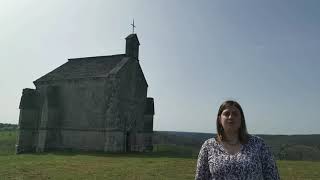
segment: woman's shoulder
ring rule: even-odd
[[[211,147],[216,145],[217,142],[215,138],[213,137],[214,138],[210,138],[206,140],[205,140],[202,146],[205,147],[211,146]]]
[[[258,146],[263,145],[265,144],[265,143],[264,139],[256,135],[248,135],[248,144],[255,145],[260,145]]]

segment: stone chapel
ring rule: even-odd
[[[49,150],[69,150],[102,151],[109,152],[148,151],[152,150],[153,121],[154,111],[154,102],[153,98],[147,97],[147,91],[148,85],[143,72],[139,63],[139,47],[140,43],[136,34],[131,34],[125,38],[126,42],[125,54],[112,55],[108,56],[85,57],[70,59],[65,63],[47,74],[34,81],[35,89],[24,88],[22,94],[20,103],[19,128],[18,138],[16,148],[16,153],[31,152],[41,152]]]

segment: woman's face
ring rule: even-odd
[[[238,132],[240,128],[241,122],[241,114],[238,108],[231,106],[223,110],[219,118],[221,124],[224,130],[224,131],[231,132]]]

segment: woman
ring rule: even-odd
[[[216,124],[217,126],[217,137],[206,140],[202,146],[198,158],[195,180],[205,180],[209,179],[220,180],[220,179],[227,180],[239,179],[244,180],[256,180],[265,179],[276,180],[280,179],[275,161],[270,150],[262,139],[256,136],[249,135],[246,128],[244,113],[240,105],[234,101],[225,101],[220,107],[218,112]]]

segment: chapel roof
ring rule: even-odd
[[[90,57],[76,58],[68,59],[68,62],[67,62],[50,72],[36,80],[34,83],[46,81],[51,81],[71,79],[78,79],[92,77],[107,77],[110,72],[125,61],[129,60],[128,59],[125,54],[118,54],[120,55],[102,56]]]

